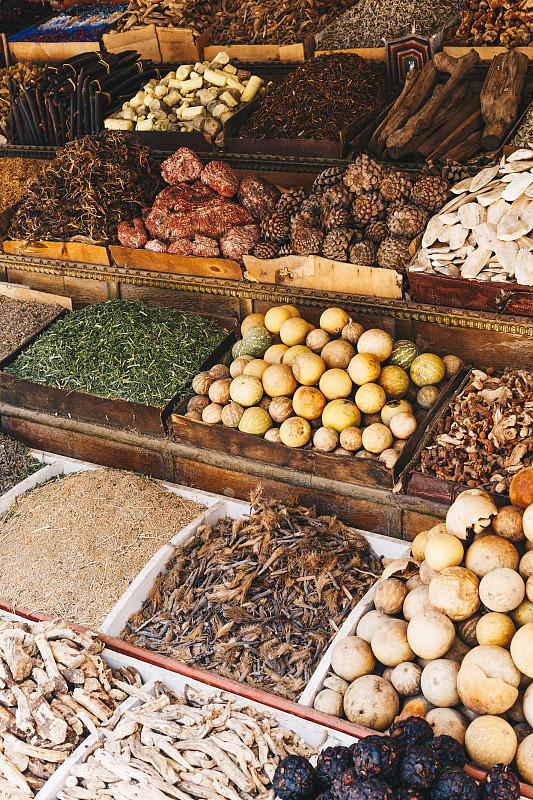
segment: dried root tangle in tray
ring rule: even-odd
[[[155,682],[155,697],[141,690],[142,703],[116,717],[109,726],[98,730],[103,741],[90,752],[85,762],[73,766],[70,771],[69,787],[58,793],[58,800],[125,798],[148,800],[161,800],[168,795],[179,800],[206,798],[214,800],[274,800],[275,793],[270,784],[281,759],[291,754],[309,758],[317,753],[296,734],[280,726],[271,712],[243,705],[233,696],[217,690],[197,691],[186,685],[183,693],[170,690],[164,683]]]
[[[115,240],[118,223],[141,215],[142,208],[151,203],[162,185],[157,170],[153,169],[149,159],[149,151],[121,132],[104,131],[96,136],[87,136],[70,143],[58,151],[57,157],[43,173],[27,187],[12,223],[9,234],[11,238],[26,240],[50,240],[65,241],[74,239],[100,244]]]
[[[105,645],[90,631],[76,632],[61,622],[0,621],[0,797],[15,800],[33,797],[79,744],[101,724],[111,722],[116,709],[128,696],[137,692],[142,683],[139,674],[132,668],[110,669],[100,655]]]
[[[362,536],[333,517],[316,517],[313,510],[290,504],[286,506],[256,496],[252,515],[238,520],[223,518],[214,525],[201,526],[191,541],[176,550],[168,565],[168,573],[159,577],[140,611],[130,618],[122,635],[123,639],[203,668],[216,670],[218,674],[294,699],[299,696],[332,638],[355,604],[375,581],[382,568]]]

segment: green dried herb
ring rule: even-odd
[[[137,302],[115,300],[92,305],[68,315],[57,322],[22,353],[6,371],[13,375],[55,388],[71,391],[81,391],[103,397],[120,399],[163,407],[177,393],[184,396],[203,362],[225,337],[226,332],[215,323],[199,316]]]

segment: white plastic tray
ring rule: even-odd
[[[310,746],[321,749],[332,746],[341,745],[347,746],[356,741],[356,737],[352,737],[320,725],[271,708],[257,702],[231,695],[235,706],[250,706],[263,711],[267,711],[274,716],[281,726],[290,730],[297,734]],[[113,666],[133,664],[147,680],[147,685],[142,687],[149,693],[154,694],[154,681],[162,681],[173,691],[183,691],[186,684],[199,691],[205,690],[213,691],[213,687],[208,686],[198,681],[188,679],[160,668],[144,664],[139,668],[139,662],[104,650],[102,654],[106,661]],[[58,769],[36,796],[34,800],[56,800],[57,792],[63,788],[71,766],[81,762],[86,751],[96,743],[96,737],[91,734]],[[133,708],[141,703],[138,699],[133,697],[124,701],[123,708]]]

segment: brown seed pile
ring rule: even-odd
[[[20,158],[4,158],[0,160],[0,213],[9,208],[19,201],[24,191],[25,186],[29,180],[37,176],[43,170],[43,162]]]
[[[333,517],[317,517],[313,510],[295,505],[284,505],[258,497],[253,500],[254,510],[250,516],[236,520],[224,517],[214,525],[201,526],[191,540],[177,549],[167,566],[168,572],[159,577],[140,611],[132,616],[121,636],[126,640],[202,668],[216,670],[220,675],[296,700],[300,694],[336,632],[354,606],[381,573],[381,565],[372,555],[365,538]]]
[[[288,0],[264,0],[260,3],[250,0],[223,0],[220,10],[217,15],[211,39],[218,44],[291,44],[305,41],[308,36],[320,30],[337,15],[353,4],[354,0],[301,0],[295,3]]]
[[[533,463],[533,372],[506,369],[503,375],[490,368],[485,371],[473,370],[470,382],[450,405],[446,414],[439,420],[430,441],[421,452],[420,472],[470,487],[478,487],[501,494],[507,490],[514,475],[523,468]]]
[[[148,478],[120,471],[102,469],[77,473],[47,483],[20,497],[0,523],[0,598],[33,610],[43,611],[94,627],[101,623],[134,578],[159,548],[165,544],[204,509],[162,488]]]
[[[403,0],[402,4],[394,0],[363,0],[338,17],[323,31],[317,37],[317,45],[319,49],[338,49],[361,47],[383,47],[385,42],[408,35],[414,30],[417,35],[426,36],[436,33],[460,11],[460,0]]]
[[[0,361],[12,353],[36,333],[57,317],[62,310],[61,306],[41,303],[16,300],[0,295]]]
[[[0,495],[8,491],[27,476],[39,469],[42,465],[30,456],[27,448],[20,443],[0,433]]]
[[[111,33],[127,31],[132,27],[152,24],[158,27],[183,27],[192,29],[194,34],[198,35],[212,23],[214,14],[220,9],[220,0],[130,0],[127,10],[122,16],[115,29]]]
[[[281,138],[294,139],[301,138],[335,140],[339,138],[339,132],[358,117],[370,111],[380,112],[391,102],[396,94],[387,81],[384,73],[357,55],[340,53],[316,58],[304,63],[280,82],[271,84],[266,90],[256,109],[240,130],[239,136],[250,138]]]

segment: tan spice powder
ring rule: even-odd
[[[51,481],[21,496],[0,522],[0,598],[35,611],[47,612],[93,627],[100,625],[130,583],[160,547],[167,542],[205,508],[168,491],[147,478],[130,473],[107,469],[76,473]]]

